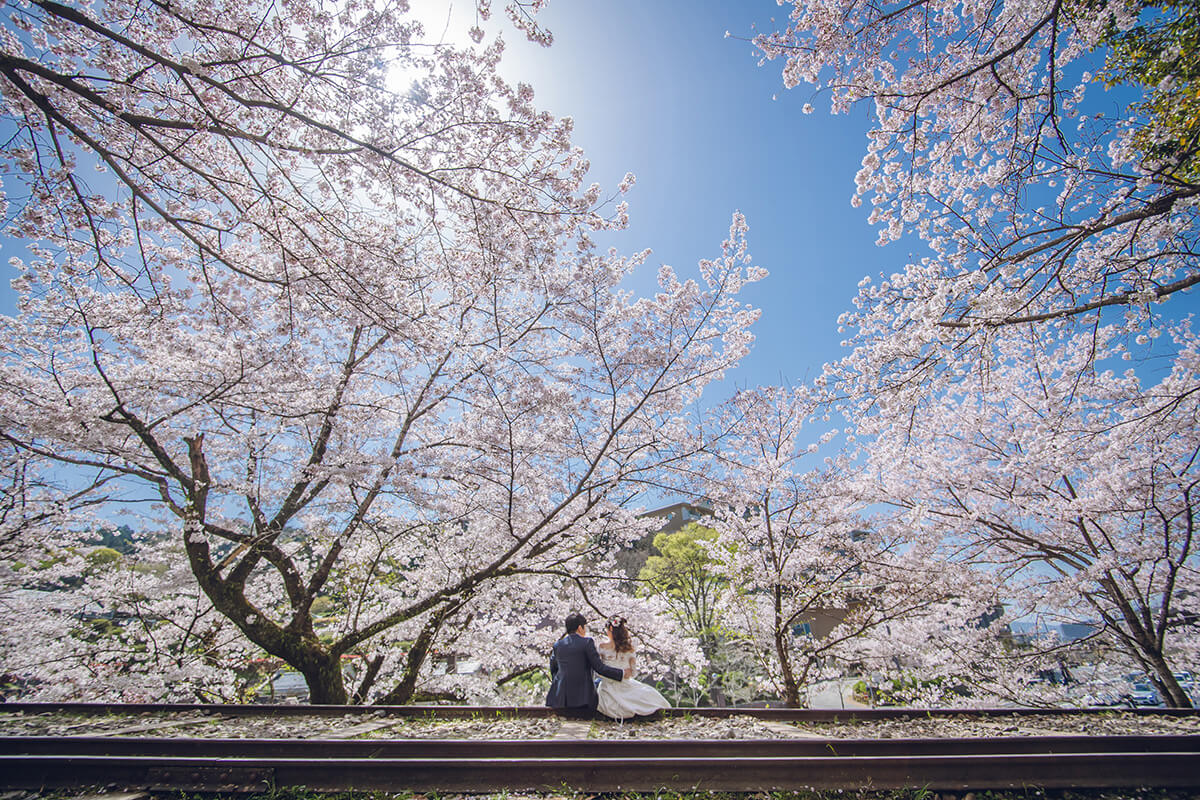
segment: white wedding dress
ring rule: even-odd
[[[613,719],[622,720],[641,715],[649,715],[670,705],[655,688],[629,677],[619,681],[601,676],[598,688],[599,699],[597,709],[601,713]],[[597,648],[600,658],[606,665],[622,669],[626,676],[632,676],[636,666],[635,652],[618,653],[606,642]]]

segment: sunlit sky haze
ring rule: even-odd
[[[500,35],[506,43],[502,71],[507,79],[533,85],[536,106],[575,121],[575,141],[592,161],[591,179],[613,190],[627,171],[637,175],[637,184],[629,194],[630,228],[603,241],[626,254],[649,248],[654,252],[632,288],[651,293],[659,264],[670,264],[684,277],[695,276],[699,259],[718,257],[735,210],[747,215],[751,256],[771,275],[745,292],[745,301],[762,309],[753,354],[728,379],[720,395],[737,387],[809,379],[842,353],[836,319],[850,304],[862,276],[897,270],[909,254],[898,245],[878,248],[864,208],[852,209],[853,179],[865,150],[870,117],[866,105],[849,115],[830,117],[826,98],[814,97],[810,89],[784,90],[778,62],[761,65],[749,37],[784,11],[772,0],[613,0],[604,3],[552,0],[538,18],[555,36],[550,48],[530,43],[503,18],[503,0],[497,0],[484,44]],[[442,0],[414,0],[412,7],[430,37],[466,44],[466,30],[477,21],[472,0],[457,0],[449,13]],[[801,108],[811,101],[818,112],[805,116]]]

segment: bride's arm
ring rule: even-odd
[[[624,671],[624,675],[625,679],[632,679],[636,668],[636,658],[635,653],[631,652],[627,654],[627,665]]]

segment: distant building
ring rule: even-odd
[[[1063,643],[1073,642],[1090,637],[1099,631],[1100,625],[1094,622],[1072,623],[1054,623],[1048,624],[1040,620],[1023,620],[1012,623],[1011,628],[1013,638],[1016,643],[1024,645],[1029,645],[1046,638],[1052,637]]]
[[[837,607],[827,607],[823,608],[814,608],[802,617],[798,623],[791,628],[793,637],[809,636],[817,640],[825,638],[838,625],[845,619],[849,609]]]
[[[702,501],[698,503],[679,502],[645,512],[637,518],[642,519],[662,519],[662,525],[654,530],[650,538],[655,534],[662,532],[675,532],[681,529],[688,523],[700,521],[713,515],[713,511],[710,505]]]
[[[653,541],[656,535],[664,532],[671,533],[679,531],[686,525],[693,522],[700,522],[713,515],[712,507],[703,501],[697,503],[679,502],[650,510],[638,515],[638,519],[661,521],[646,534],[616,556],[617,563],[629,577],[636,578],[649,556],[654,554]]]

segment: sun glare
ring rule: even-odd
[[[412,0],[409,4],[408,19],[420,23],[421,35],[413,41],[412,46],[422,49],[441,47],[463,48],[472,45],[471,30],[480,24],[474,3],[466,1],[453,3],[448,5],[430,0]],[[422,69],[404,61],[396,61],[389,72],[388,83],[391,91],[408,92],[424,73]]]

